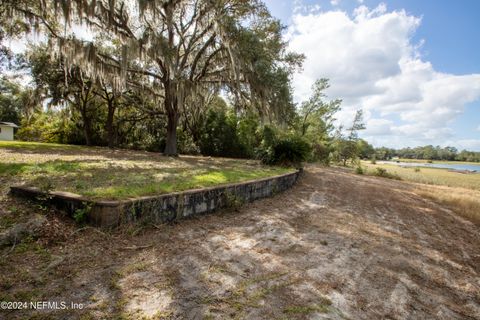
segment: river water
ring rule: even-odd
[[[464,170],[475,171],[480,174],[480,164],[467,164],[461,163],[457,164],[447,163],[417,163],[389,161],[378,161],[379,164],[389,164],[396,165],[404,167],[424,167],[439,168],[455,170]]]

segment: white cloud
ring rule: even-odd
[[[377,144],[384,144],[392,147],[419,144],[441,144],[455,136],[449,126],[456,117],[463,113],[464,105],[480,98],[480,74],[462,75],[447,74],[436,71],[430,62],[423,60],[419,52],[422,43],[412,43],[412,36],[421,23],[421,18],[410,15],[403,11],[388,12],[386,4],[381,4],[372,10],[361,4],[351,16],[344,12],[336,11],[294,14],[291,25],[286,36],[293,51],[304,53],[306,58],[302,72],[294,76],[295,100],[300,102],[310,95],[310,88],[315,79],[325,77],[330,79],[331,88],[327,91],[331,98],[343,98],[343,111],[338,117],[341,122],[349,122],[355,109],[364,108],[367,128],[363,135]]]
[[[381,136],[388,135],[392,134],[393,121],[385,119],[372,118],[367,121],[366,126],[366,133],[370,136]]]
[[[459,149],[464,150],[462,149],[471,150],[480,150],[480,139],[465,139],[457,141],[459,148]]]
[[[331,0],[330,3],[332,6],[336,6],[339,5],[340,1],[341,0]]]

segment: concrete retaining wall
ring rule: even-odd
[[[182,192],[117,201],[91,201],[79,195],[65,192],[51,192],[47,194],[35,188],[27,187],[10,187],[11,194],[48,203],[72,216],[81,209],[86,213],[87,222],[97,226],[112,227],[142,219],[148,220],[154,223],[169,222],[191,216],[212,212],[220,208],[235,206],[258,199],[268,197],[292,187],[300,176],[302,169],[296,172],[254,181],[202,189],[190,190]]]

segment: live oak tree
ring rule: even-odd
[[[268,103],[274,94],[266,81],[262,78],[298,61],[299,57],[286,54],[285,46],[280,37],[281,26],[272,18],[262,3],[255,1],[224,0],[218,1],[185,0],[181,1],[145,2],[140,8],[138,24],[123,24],[118,28],[123,28],[125,34],[131,35],[138,34],[129,38],[130,44],[137,47],[138,51],[128,49],[125,56],[138,54],[147,67],[130,71],[144,74],[148,86],[157,89],[163,103],[167,119],[167,132],[165,154],[174,156],[177,152],[176,133],[179,119],[187,107],[187,103],[194,96],[210,90],[225,89],[231,91],[236,99],[265,111],[272,111],[275,106]]]
[[[300,64],[303,57],[286,52],[286,44],[281,37],[282,26],[272,17],[261,1],[227,0],[143,0],[132,1],[92,0],[35,1],[25,0],[5,0],[2,5],[6,12],[17,18],[23,18],[44,31],[57,43],[59,52],[64,60],[64,65],[78,67],[92,79],[108,82],[115,88],[128,87],[127,75],[132,73],[142,77],[135,84],[153,93],[157,104],[162,104],[167,120],[166,155],[177,155],[176,134],[179,119],[185,112],[188,103],[197,93],[213,90],[231,91],[236,106],[256,108],[265,114],[281,114],[292,107],[289,83],[289,75],[294,67]],[[100,32],[110,37],[112,45],[121,47],[121,56],[113,56],[93,43],[77,39],[72,31],[75,24],[87,25],[92,33]]]
[[[96,83],[87,77],[78,67],[69,69],[66,73],[61,61],[52,59],[46,47],[38,46],[31,50],[28,54],[29,65],[31,69],[31,74],[37,90],[46,98],[50,98],[49,105],[63,105],[67,104],[72,107],[80,114],[81,124],[86,144],[93,145],[93,125],[95,112],[96,96],[95,91],[97,87]]]

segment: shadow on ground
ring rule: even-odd
[[[224,212],[187,220],[175,225],[147,226],[136,225],[114,232],[106,232],[91,228],[80,228],[65,220],[61,221],[64,230],[69,231],[62,240],[42,245],[34,242],[23,251],[9,248],[2,263],[2,300],[35,299],[83,303],[85,307],[81,310],[34,311],[30,310],[0,311],[0,316],[21,319],[32,316],[59,317],[69,319],[127,318],[216,319],[480,319],[480,232],[480,228],[456,216],[452,212],[416,195],[412,186],[402,182],[356,175],[336,169],[328,169],[312,166],[293,189],[277,196],[247,205],[236,212]]]

